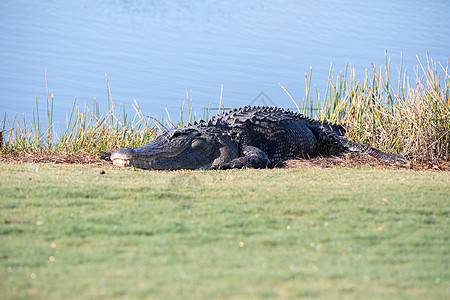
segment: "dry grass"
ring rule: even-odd
[[[7,154],[1,157],[0,156],[0,161],[12,163],[36,163],[73,164],[84,164],[106,166],[112,166],[112,162],[108,160],[103,159],[99,156],[93,156],[89,154],[85,153],[56,154],[40,154],[26,153],[20,152],[13,154]]]

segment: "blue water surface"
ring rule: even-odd
[[[6,112],[10,119],[16,114],[30,118],[37,97],[41,114],[45,117],[46,88],[45,73],[47,77],[49,95],[54,97],[54,120],[64,124],[75,98],[78,104],[91,103],[95,97],[105,112],[108,97],[105,74],[108,78],[114,103],[124,103],[129,114],[135,114],[131,104],[136,100],[147,115],[161,117],[167,109],[173,117],[177,115],[188,90],[197,111],[206,106],[218,107],[223,84],[222,102],[227,107],[266,103],[291,108],[294,104],[278,84],[283,84],[299,103],[305,96],[305,74],[313,67],[313,81],[324,96],[331,62],[335,76],[345,68],[346,63],[355,63],[356,79],[360,81],[373,62],[378,68],[385,65],[385,51],[392,57],[391,70],[396,78],[403,52],[403,64],[412,80],[418,63],[416,56],[425,62],[427,52],[435,61],[439,61],[445,66],[450,55],[450,1],[440,0],[317,1],[208,1],[80,0],[76,1],[22,0],[1,0],[0,5],[0,122]],[[268,96],[253,101],[262,92]]]

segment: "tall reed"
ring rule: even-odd
[[[384,67],[379,69],[372,65],[372,71],[367,71],[361,82],[356,80],[356,74],[354,65],[347,65],[345,71],[333,78],[331,66],[327,88],[324,99],[320,99],[320,94],[316,91],[314,99],[310,90],[310,79],[306,75],[307,90],[303,108],[301,112],[311,117],[330,122],[346,124],[348,138],[357,142],[369,145],[388,152],[401,153],[417,161],[434,161],[438,159],[449,160],[450,138],[450,80],[448,65],[444,68],[441,64],[437,65],[434,61],[428,57],[425,67],[418,57],[418,67],[414,70],[416,83],[412,86],[406,72],[402,70],[402,59],[401,59],[396,90],[390,79],[390,58],[386,57],[386,63]]]
[[[36,110],[33,110],[33,121],[26,122],[25,115],[20,123],[17,119],[17,114],[11,122],[6,114],[0,126],[5,134],[5,139],[0,150],[2,154],[22,152],[35,153],[73,153],[78,152],[95,155],[102,151],[109,152],[123,146],[133,147],[143,144],[156,136],[157,126],[154,118],[146,117],[135,100],[133,107],[136,111],[133,120],[128,120],[124,105],[119,105],[118,110],[110,97],[108,102],[109,108],[106,114],[100,116],[99,103],[94,97],[92,107],[85,103],[83,107],[78,106],[75,97],[70,114],[66,117],[66,126],[58,131],[53,129],[56,125],[52,123],[53,109],[53,96],[50,101],[47,107],[48,125],[46,131],[41,133],[38,105],[36,101]]]

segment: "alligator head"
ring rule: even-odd
[[[180,169],[209,169],[215,160],[219,155],[217,142],[213,135],[209,135],[189,127],[164,132],[156,137],[153,141],[143,146],[136,148],[121,148],[112,153],[111,158],[114,165],[123,166],[131,166],[146,169],[154,169],[158,170],[167,169],[173,170]]]

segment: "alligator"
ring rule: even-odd
[[[299,158],[310,158],[318,155],[320,149],[333,147],[342,151],[353,152],[371,155],[381,160],[403,162],[407,162],[402,156],[383,152],[375,148],[354,142],[345,138],[345,129],[341,125],[318,121],[292,111],[274,107],[260,107],[244,106],[213,117],[208,121],[200,121],[182,128],[164,131],[148,144],[135,148],[121,148],[112,153],[110,157],[114,165],[123,166],[132,166],[137,168],[163,170],[190,169],[207,170],[212,169],[249,168],[261,168],[272,167],[285,160]]]

